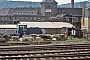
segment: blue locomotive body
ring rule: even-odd
[[[25,24],[18,24],[17,27],[16,32],[19,36],[21,33],[23,35],[36,34],[42,34],[42,32],[41,28],[37,27],[33,27],[27,28],[27,25]]]

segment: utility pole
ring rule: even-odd
[[[82,24],[83,26],[85,22],[84,21],[84,12],[85,8],[83,6],[82,11]]]
[[[65,10],[63,10],[62,13],[62,21],[63,23],[64,14]]]
[[[87,1],[90,2],[90,0]],[[90,8],[90,3],[89,6]]]

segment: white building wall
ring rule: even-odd
[[[6,34],[16,34],[16,29],[6,29]]]
[[[16,34],[16,29],[0,29],[0,34]]]
[[[4,34],[4,29],[0,29],[0,34]]]

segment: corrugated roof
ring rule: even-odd
[[[28,28],[33,27],[46,28],[62,28],[63,27],[72,28],[73,25],[69,23],[63,22],[19,22],[22,24],[27,24],[27,26]]]
[[[43,2],[55,2],[55,0],[43,0]]]
[[[74,26],[72,24],[64,22],[19,22],[22,24],[27,24],[27,26],[28,28],[33,27],[46,28],[62,28],[63,27],[72,28]],[[0,29],[5,29],[3,28],[10,29],[16,29],[16,25],[0,25]]]
[[[0,25],[0,29],[5,29],[3,28],[10,29],[16,29],[16,25]]]
[[[37,15],[25,14],[14,14],[17,15],[23,15],[36,16],[43,16],[42,12],[41,14],[41,9],[39,8],[2,8],[4,9],[0,10],[0,15],[9,15],[7,14],[11,15],[9,14],[15,15],[12,13],[19,12],[23,12],[27,11],[28,12],[33,11],[37,11]]]
[[[58,13],[61,14],[65,14],[75,16],[82,16],[82,8],[58,8]]]
[[[8,14],[9,8],[5,8],[1,10],[0,11],[0,15],[4,15]]]

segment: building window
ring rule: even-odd
[[[9,19],[11,20],[13,18],[10,17]]]
[[[31,12],[28,13],[31,14]]]
[[[28,14],[28,12],[25,13]]]
[[[32,13],[33,15],[33,12]]]
[[[20,20],[19,16],[18,18],[17,16],[17,20]]]
[[[13,20],[15,20],[15,17],[13,17]]]
[[[21,20],[24,20],[24,17],[21,17]]]
[[[38,17],[38,21],[41,21],[41,19],[42,18]]]
[[[17,12],[14,13],[17,14]]]
[[[22,13],[25,14],[25,12]]]
[[[4,20],[4,17],[2,17],[2,20]]]
[[[28,17],[25,17],[25,20],[28,20]]]
[[[19,12],[19,14],[22,14],[22,12]]]
[[[29,17],[30,20],[32,20],[32,17]]]
[[[34,17],[34,20],[36,20],[36,17]]]
[[[18,13],[19,15],[19,12]]]
[[[38,20],[40,20],[40,17],[38,17]]]
[[[51,5],[48,5],[48,9],[50,6]]]
[[[36,12],[33,13],[36,14]]]
[[[0,19],[1,21],[1,16]]]
[[[52,9],[46,9],[45,13],[46,12],[52,12]]]
[[[7,20],[7,17],[5,17],[5,20]]]

